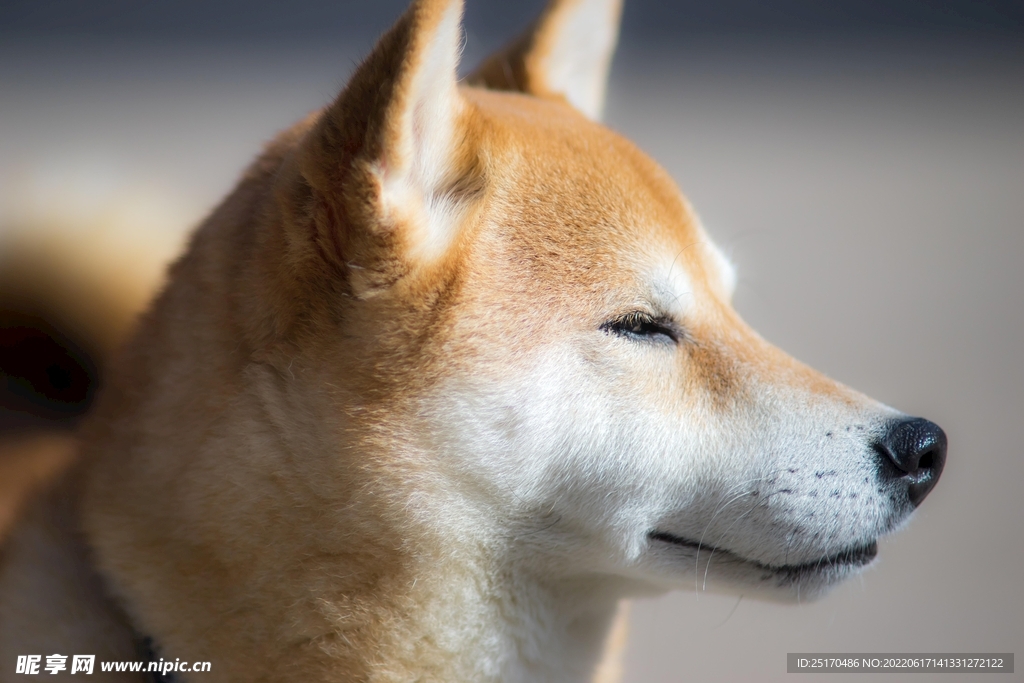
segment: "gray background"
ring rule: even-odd
[[[811,365],[889,404],[940,422],[950,437],[950,457],[942,480],[906,531],[883,543],[878,564],[815,605],[787,606],[686,591],[634,604],[626,680],[630,682],[785,680],[786,651],[1023,651],[1024,623],[1021,425],[1024,420],[1024,269],[1024,48],[1021,3],[806,2],[632,3],[627,0],[626,24],[611,86],[606,120],[667,166],[740,270],[736,307],[764,336]],[[8,189],[41,180],[58,197],[61,183],[100,178],[105,187],[148,187],[180,209],[182,231],[215,205],[262,143],[298,117],[329,100],[403,3],[223,3],[33,2],[9,0],[0,7],[0,184]],[[466,61],[470,63],[520,28],[541,3],[477,3],[469,4]],[[0,220],[16,200],[0,192]],[[990,682],[1013,676],[975,676]]]

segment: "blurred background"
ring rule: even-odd
[[[634,603],[625,680],[629,683],[786,680],[786,652],[1024,652],[1024,494],[1024,299],[1024,2],[836,0],[626,1],[623,30],[609,93],[606,121],[668,167],[740,271],[736,307],[763,335],[798,358],[895,407],[939,422],[949,435],[950,455],[942,480],[905,531],[884,542],[877,565],[817,604],[790,606],[685,591]],[[83,247],[101,250],[112,268],[147,271],[146,253],[170,259],[185,233],[224,195],[263,143],[301,116],[334,98],[356,63],[405,6],[404,0],[270,2],[5,0],[0,5],[0,250],[0,275],[35,263],[10,245],[27,230],[77,231]],[[94,391],[90,383],[119,324],[88,315],[89,297],[81,293],[74,310],[14,312],[18,302],[0,302],[0,459],[0,528],[11,512],[21,483],[41,480],[66,459],[67,442],[31,440],[43,432],[72,427]],[[530,22],[544,3],[468,1],[465,69]],[[992,682],[1014,676],[976,675]]]

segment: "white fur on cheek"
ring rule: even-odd
[[[663,482],[690,483],[696,459],[679,456],[696,451],[696,444],[681,442],[674,424],[670,434],[663,427],[672,422],[644,397],[645,384],[623,372],[634,361],[636,350],[628,341],[613,340],[595,332],[594,353],[581,354],[569,344],[552,346],[501,377],[468,376],[435,394],[439,400],[428,410],[435,420],[433,448],[444,452],[452,475],[463,489],[485,497],[484,514],[501,509],[502,518],[488,520],[479,526],[509,525],[502,531],[531,539],[526,557],[532,562],[548,562],[552,556],[566,558],[573,567],[615,572],[632,563],[645,551],[647,524],[666,503],[657,492],[666,490]],[[671,350],[649,349],[669,360]],[[596,378],[592,364],[603,366]],[[603,387],[601,379],[615,378]]]

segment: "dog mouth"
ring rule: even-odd
[[[878,555],[878,540],[873,540],[865,544],[850,546],[839,551],[806,562],[794,564],[771,564],[748,558],[727,549],[660,531],[653,531],[648,534],[650,540],[698,551],[707,551],[715,555],[720,554],[725,558],[737,560],[777,576],[782,576],[792,579],[820,575],[842,573],[868,564]]]

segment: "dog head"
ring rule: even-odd
[[[464,88],[456,82],[461,6],[453,0],[417,1],[357,72],[345,92],[306,133],[295,162],[310,192],[284,208],[288,239],[326,262],[345,290],[332,347],[300,350],[310,363],[320,362],[354,430],[404,463],[429,471],[434,496],[418,523],[502,541],[507,552],[546,571],[613,573],[666,585],[722,583],[786,594],[815,594],[874,558],[876,538],[897,528],[933,486],[943,466],[945,436],[932,423],[910,419],[807,368],[768,344],[742,322],[729,303],[736,276],[668,175],[629,142],[597,123],[618,13],[615,1],[556,2],[525,37],[484,64]]]
[[[545,571],[617,574],[663,585],[723,584],[780,595],[813,595],[873,560],[877,538],[898,528],[934,485],[944,462],[945,436],[933,423],[906,417],[800,364],[763,340],[741,320],[729,303],[736,276],[666,172],[626,140],[597,123],[619,10],[615,1],[555,2],[524,37],[488,61],[461,88],[456,80],[461,8],[454,0],[417,1],[357,72],[349,86],[305,136],[297,162],[311,192],[289,219],[294,240],[311,241],[345,284],[345,308],[331,343],[346,350],[347,363],[323,362],[328,377],[339,364],[347,375],[329,380],[345,388],[342,412],[363,411],[356,421],[376,445],[429,469],[436,496],[419,522],[501,542],[508,553]]]

